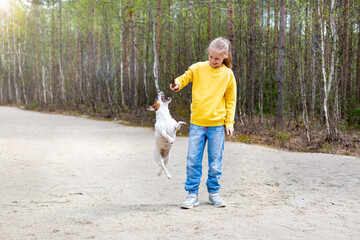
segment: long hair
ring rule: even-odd
[[[214,48],[220,51],[225,54],[228,54],[228,57],[223,60],[223,64],[227,67],[231,69],[232,67],[231,63],[232,59],[231,52],[231,45],[230,41],[222,37],[218,37],[220,38],[217,38],[212,41],[207,49],[207,54],[209,54],[209,50]]]

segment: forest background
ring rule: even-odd
[[[152,104],[159,90],[172,97],[171,114],[175,119],[190,122],[191,85],[178,93],[171,93],[169,85],[173,78],[182,74],[195,62],[207,60],[206,49],[211,40],[220,36],[228,38],[232,44],[232,64],[238,88],[234,141],[271,145],[298,151],[313,151],[356,155],[360,155],[360,1],[352,0],[228,0],[153,0],[149,1],[139,0],[0,0],[0,105],[16,105],[32,110],[53,111],[123,120],[135,125],[152,126],[155,120],[154,114],[146,111],[146,107]],[[182,133],[186,134],[189,129],[185,128]]]

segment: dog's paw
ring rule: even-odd
[[[179,121],[178,124],[182,125],[186,125],[186,123],[182,121]]]
[[[175,138],[169,138],[170,145],[171,144],[173,144],[175,142]]]

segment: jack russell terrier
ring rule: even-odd
[[[155,101],[154,105],[147,108],[147,110],[152,111],[156,111],[155,136],[155,143],[154,156],[156,161],[161,168],[158,174],[159,177],[164,169],[166,175],[170,180],[171,176],[166,168],[169,159],[169,155],[172,145],[175,141],[176,133],[181,127],[187,123],[181,121],[177,122],[176,120],[171,117],[168,107],[168,105],[171,101],[171,98],[165,99],[163,92],[159,92],[158,97]]]

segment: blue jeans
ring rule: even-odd
[[[198,193],[198,191],[202,174],[202,162],[204,149],[207,141],[208,141],[208,164],[209,166],[207,183],[207,189],[209,193],[218,193],[220,188],[219,180],[222,174],[221,168],[222,166],[222,154],[224,149],[224,145],[225,135],[224,126],[206,127],[199,126],[192,124],[190,126],[190,132],[188,149],[187,162],[187,179],[185,183],[185,190],[191,193]]]

